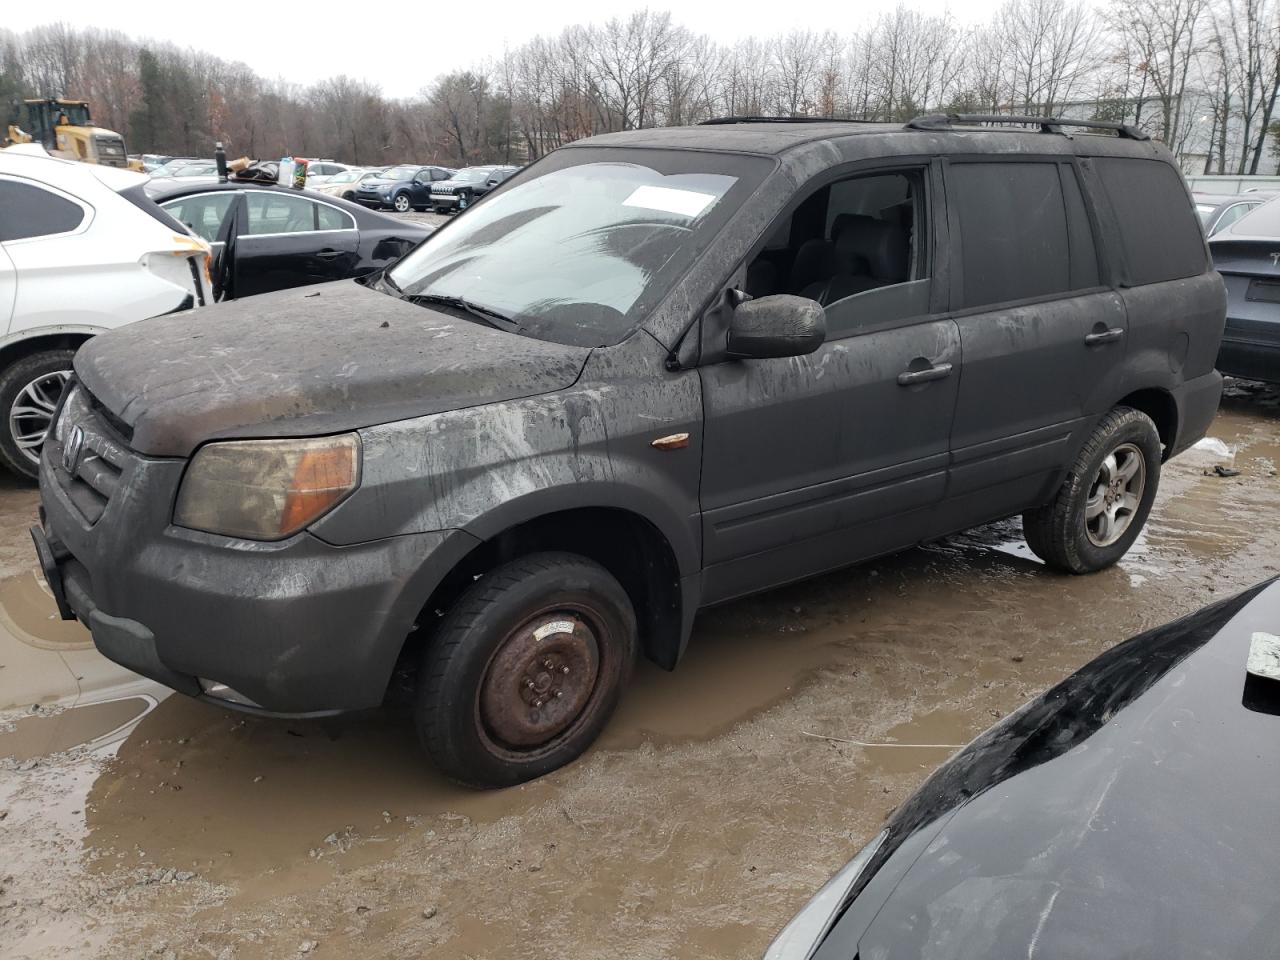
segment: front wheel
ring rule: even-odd
[[[1130,548],[1145,524],[1157,491],[1161,462],[1161,442],[1155,425],[1144,412],[1120,406],[1104,417],[1086,442],[1054,500],[1023,515],[1024,536],[1030,549],[1051,567],[1078,575],[1099,570],[1116,563]]]
[[[398,194],[393,201],[393,208],[400,213],[405,213],[409,211],[411,206],[409,197],[405,194]]]
[[[496,568],[471,584],[442,620],[423,657],[415,706],[416,725],[423,747],[441,771],[458,782],[477,787],[506,787],[541,776],[574,760],[595,740],[612,714],[634,664],[637,646],[636,618],[626,591],[605,568],[575,554],[546,552],[520,558]]]
[[[40,453],[51,425],[54,411],[72,371],[72,363],[75,351],[70,349],[50,349],[31,354],[15,362],[0,374],[0,408],[5,414],[4,426],[0,433],[0,462],[18,476],[30,479],[38,478]]]

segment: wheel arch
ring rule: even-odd
[[[1129,407],[1138,410],[1148,416],[1156,426],[1163,449],[1163,459],[1168,459],[1175,445],[1179,427],[1179,413],[1177,403],[1172,393],[1161,387],[1145,387],[1131,392],[1117,402],[1116,406]]]
[[[79,325],[66,325],[50,328],[38,328],[17,333],[0,342],[0,370],[5,369],[19,359],[47,349],[76,349],[89,339],[98,334],[106,332],[106,328],[101,328]]]
[[[477,577],[505,562],[534,553],[554,550],[578,554],[600,564],[618,579],[631,600],[637,616],[640,647],[646,657],[666,669],[672,669],[682,652],[690,617],[687,604],[696,604],[696,597],[686,596],[682,588],[681,563],[668,537],[656,523],[635,510],[613,505],[592,505],[553,510],[511,522],[482,536],[475,533],[480,541],[460,559],[437,581],[418,616],[418,629],[410,634],[400,658],[419,656],[420,644],[430,642],[431,626]]]

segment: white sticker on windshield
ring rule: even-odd
[[[624,206],[638,207],[676,214],[690,218],[695,218],[708,208],[717,199],[716,195],[687,190],[646,185],[639,187],[623,202]]]

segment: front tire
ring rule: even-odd
[[[496,568],[471,584],[442,620],[423,657],[414,712],[421,743],[438,768],[453,780],[475,787],[506,787],[538,777],[573,761],[596,739],[611,715],[633,668],[638,643],[635,615],[626,591],[605,568],[577,554],[546,552],[520,558]]]
[[[1104,417],[1084,445],[1058,493],[1050,503],[1023,514],[1024,535],[1029,548],[1052,568],[1075,574],[1094,572],[1116,563],[1129,550],[1147,520],[1158,487],[1162,450],[1158,431],[1148,415],[1132,408],[1117,407]]]
[[[409,211],[411,207],[409,197],[405,194],[398,194],[393,200],[393,208],[396,212],[405,213]]]
[[[72,373],[72,363],[75,351],[71,349],[50,349],[36,352],[16,361],[0,374],[0,409],[4,416],[0,437],[0,462],[17,476],[33,480],[38,477],[40,453],[61,393]]]

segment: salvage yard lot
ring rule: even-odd
[[[97,657],[80,626],[61,623],[34,573],[26,527],[35,521],[36,493],[6,478],[0,498],[0,707],[8,708],[0,739],[0,828],[7,857],[0,869],[0,954],[6,957],[108,956],[147,957],[733,958],[759,956],[773,934],[938,763],[990,723],[1117,641],[1276,574],[1280,559],[1280,389],[1233,381],[1209,434],[1230,450],[1195,449],[1167,465],[1147,530],[1118,566],[1085,578],[1052,575],[1026,551],[1015,520],[709,611],[699,618],[687,658],[673,675],[643,666],[600,743],[580,762],[521,788],[477,794],[450,786],[423,762],[407,723],[390,711],[310,722],[244,718],[141,682]]]

